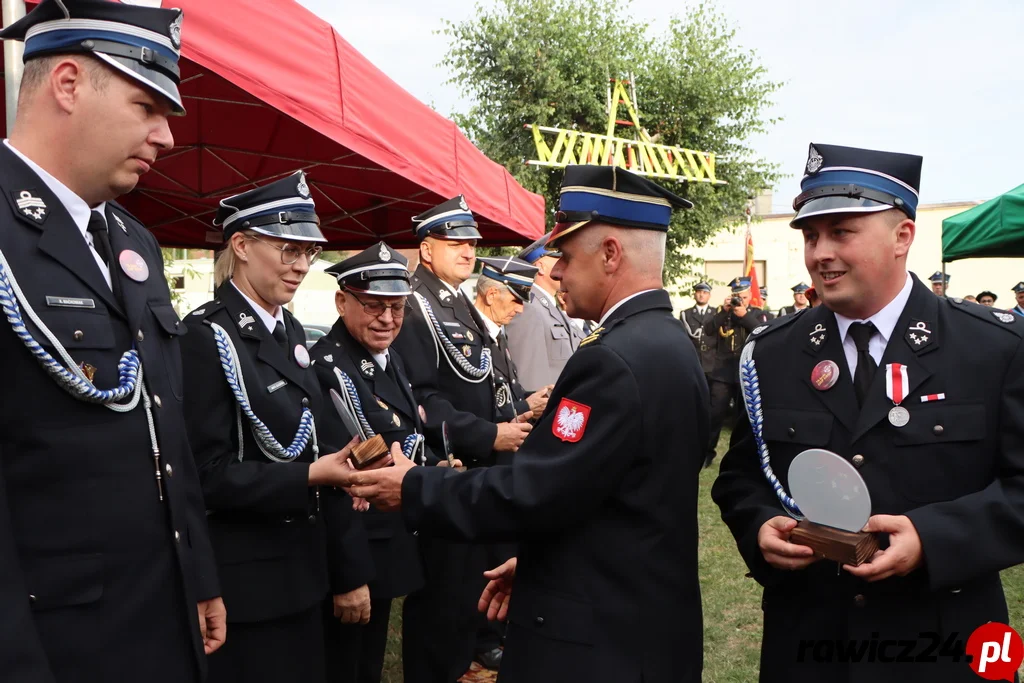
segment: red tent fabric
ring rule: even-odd
[[[210,223],[220,199],[301,169],[306,170],[329,249],[363,248],[381,239],[396,247],[414,246],[410,217],[461,193],[480,222],[483,245],[525,244],[543,234],[544,198],[523,189],[504,168],[488,159],[450,121],[424,105],[382,73],[334,31],[331,26],[292,0],[164,0],[164,5],[184,9],[181,90],[189,116],[171,121],[177,147],[163,155],[123,204],[153,230],[163,246],[213,248],[221,243],[220,233]]]

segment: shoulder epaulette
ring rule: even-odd
[[[211,314],[224,308],[224,304],[219,300],[213,300],[215,301],[209,302],[187,314],[186,319],[192,319],[203,320]]]
[[[619,318],[605,326],[601,326],[593,330],[590,335],[584,338],[580,343],[580,347],[587,345],[599,340],[622,321],[627,318]]]
[[[788,325],[798,319],[805,311],[810,310],[808,307],[797,311],[793,314],[782,317],[777,317],[759,326],[754,328],[748,336],[747,341],[756,338],[762,338],[768,334]]]
[[[982,305],[959,298],[947,297],[945,299],[952,309],[971,315],[1019,336],[1024,336],[1024,318],[1011,312]]]

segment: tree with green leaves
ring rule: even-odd
[[[748,144],[753,135],[764,133],[777,121],[768,116],[772,95],[782,84],[770,80],[754,53],[740,48],[728,20],[710,4],[701,5],[657,28],[630,17],[629,3],[621,0],[499,0],[491,7],[477,6],[474,17],[460,23],[446,22],[443,32],[450,40],[450,48],[442,64],[451,70],[450,81],[473,102],[468,111],[453,118],[483,152],[506,167],[523,186],[544,196],[549,209],[548,228],[552,225],[562,170],[525,165],[524,160],[536,155],[532,135],[524,127],[531,124],[603,133],[607,125],[607,91],[610,78],[633,77],[640,123],[655,140],[716,154],[716,175],[728,184],[655,180],[695,203],[694,210],[675,213],[668,237],[665,280],[670,283],[693,272],[694,261],[683,249],[704,244],[722,228],[742,221],[749,199],[775,183],[778,167],[757,156]]]

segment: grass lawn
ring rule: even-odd
[[[701,472],[698,511],[700,535],[699,559],[704,621],[704,681],[711,683],[750,683],[757,680],[761,629],[760,588],[752,579],[744,578],[746,568],[736,549],[732,536],[720,518],[718,510],[709,495],[718,469],[719,458],[713,468]],[[1013,626],[1021,633],[1024,628],[1024,564],[1003,572],[1003,581]],[[400,604],[396,602],[393,613],[382,683],[402,683],[400,644],[401,614]],[[729,439],[725,433],[720,444],[719,453],[723,454]],[[1024,679],[1024,665],[1021,674]]]

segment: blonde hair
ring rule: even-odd
[[[226,242],[224,248],[216,255],[214,267],[214,284],[215,288],[232,278],[239,261],[232,244],[233,235]],[[253,236],[253,231],[245,230],[240,233],[247,238]]]
[[[220,251],[215,257],[214,272],[214,282],[215,288],[220,286],[232,277],[237,262],[237,258],[229,241],[225,248]]]

